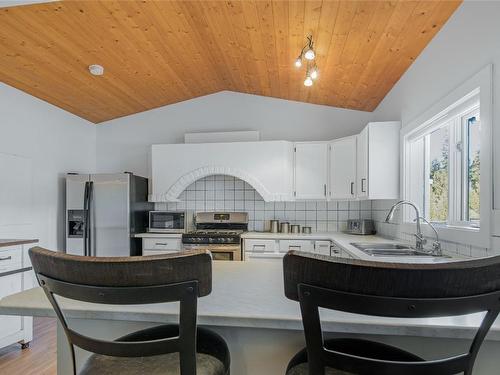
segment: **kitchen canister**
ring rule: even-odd
[[[273,233],[278,233],[279,231],[279,220],[270,220],[270,232]]]
[[[290,231],[290,224],[287,222],[282,222],[280,225],[280,232],[283,233],[289,233]]]
[[[309,226],[305,226],[303,227],[302,228],[302,233],[305,234],[311,234],[311,227]]]
[[[300,233],[300,225],[298,225],[294,224],[296,225],[291,225],[291,233],[297,234]]]

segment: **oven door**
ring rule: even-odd
[[[149,225],[148,232],[174,233],[183,233],[186,229],[186,212],[168,211],[149,211]]]
[[[217,245],[195,244],[183,244],[183,250],[200,249],[207,250],[211,252],[213,260],[236,261],[242,261],[242,255],[241,246],[237,245]]]

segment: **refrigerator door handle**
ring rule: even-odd
[[[94,250],[92,246],[93,240],[92,242],[93,230],[93,222],[92,218],[93,212],[92,213],[93,201],[93,181],[89,181],[88,203],[88,214],[89,218],[88,233],[88,256],[95,256],[95,248]]]
[[[84,215],[83,226],[84,224],[83,237],[83,246],[84,248],[83,255],[86,256],[88,255],[88,233],[89,223],[88,208],[89,186],[89,181],[85,182],[84,195],[84,200],[83,205]]]

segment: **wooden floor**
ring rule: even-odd
[[[0,350],[0,374],[18,375],[55,375],[57,371],[56,368],[56,320],[51,318],[34,318],[34,337],[28,349],[22,350],[19,344],[15,344]]]

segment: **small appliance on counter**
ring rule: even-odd
[[[349,219],[347,222],[347,229],[343,232],[348,234],[363,235],[372,235],[376,233],[373,220],[369,219]]]
[[[149,211],[149,223],[148,232],[159,233],[184,233],[188,231],[192,225],[193,216],[192,212],[180,211]]]

